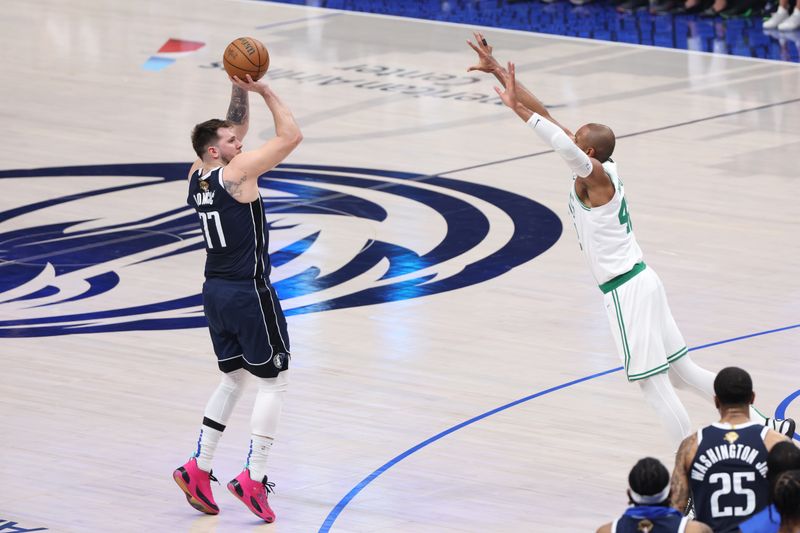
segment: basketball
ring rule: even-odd
[[[231,77],[236,76],[241,80],[245,82],[247,81],[246,75],[249,74],[254,81],[259,80],[266,72],[269,66],[269,55],[265,46],[259,41],[251,37],[240,37],[231,42],[226,48],[223,55],[223,64],[226,71]]]

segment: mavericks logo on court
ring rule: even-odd
[[[555,243],[562,232],[559,218],[547,208],[527,198],[489,186],[448,178],[369,169],[284,164],[259,179],[269,224],[272,271],[270,276],[287,316],[403,300],[461,288],[491,279],[536,257]],[[127,330],[177,329],[205,326],[200,292],[205,250],[197,213],[186,205],[188,163],[112,165],[0,171],[4,192],[4,209],[0,214],[0,336],[40,336]],[[59,180],[58,193],[36,183],[40,179]],[[33,201],[25,201],[33,187],[39,196]]]

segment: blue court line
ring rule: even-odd
[[[688,351],[698,350],[719,345],[755,337],[769,334],[788,330],[798,328],[800,328],[800,324],[793,325],[755,333],[724,340],[711,343],[692,348]]]
[[[331,511],[317,533],[327,533],[343,510],[355,496],[380,475],[407,457],[438,440],[456,431],[488,417],[520,404],[574,385],[623,370],[623,366],[620,366],[561,384],[519,399],[477,416],[443,431],[436,435],[418,444],[390,460],[361,481],[342,498]],[[799,328],[800,324],[783,327],[750,334],[689,348],[689,352],[769,334]],[[800,389],[782,401],[776,411],[775,418],[782,418],[787,406],[800,394]],[[800,436],[795,433],[795,439],[800,440]]]
[[[786,408],[787,410],[788,405],[800,395],[800,390],[798,390],[786,397],[779,405],[776,410],[775,418],[785,418]],[[800,440],[800,436],[796,432],[793,438],[796,440]]]

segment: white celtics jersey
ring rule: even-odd
[[[601,165],[614,184],[615,194],[609,202],[602,206],[590,208],[583,204],[576,194],[574,181],[570,194],[569,207],[578,236],[580,246],[586,256],[596,282],[600,285],[631,270],[637,262],[642,261],[642,252],[635,238],[630,220],[624,195],[624,187],[617,174],[616,164],[610,160]]]

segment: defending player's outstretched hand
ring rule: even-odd
[[[474,71],[478,71],[490,73],[499,70],[500,65],[492,55],[492,47],[488,43],[483,35],[479,32],[473,32],[477,44],[467,39],[467,44],[477,53],[479,60],[477,64],[472,66],[467,69],[468,72]]]
[[[498,87],[493,87],[505,105],[512,109],[516,108],[518,101],[516,89],[515,72],[515,66],[513,62],[508,62],[508,67],[506,72],[500,72],[499,75],[505,88],[505,91]]]

